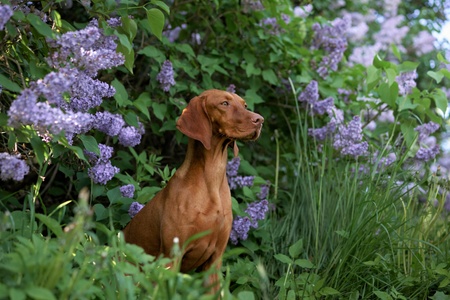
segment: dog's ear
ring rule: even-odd
[[[206,96],[201,97],[199,96],[194,98],[188,103],[187,107],[183,110],[181,115],[177,121],[176,126],[182,133],[191,138],[200,141],[207,150],[211,150],[212,129],[212,125],[209,117],[206,110]]]

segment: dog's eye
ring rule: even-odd
[[[223,101],[225,102],[220,103],[225,106],[229,106],[229,102],[227,101]]]

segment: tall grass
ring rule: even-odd
[[[321,279],[320,284],[337,290],[343,299],[373,298],[388,299],[405,297],[409,299],[426,299],[440,290],[449,291],[447,275],[441,276],[440,268],[448,270],[450,247],[448,233],[449,217],[443,210],[446,194],[442,181],[430,173],[420,176],[404,167],[408,151],[398,152],[396,162],[385,169],[379,169],[376,163],[371,165],[339,156],[330,144],[324,144],[319,152],[316,142],[307,135],[307,121],[309,116],[297,107],[297,124],[292,129],[292,140],[296,154],[295,167],[288,179],[290,202],[279,216],[278,220],[271,223],[274,253],[286,253],[299,240],[303,241],[302,258],[312,261],[314,267],[297,267],[298,271],[294,273],[292,265],[281,265],[277,260],[267,260],[268,273],[291,277],[290,288],[298,286],[302,271],[311,271]],[[418,202],[418,192],[427,189],[426,199]],[[366,171],[360,171],[363,163]],[[303,295],[297,291],[297,296]]]

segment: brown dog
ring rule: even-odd
[[[226,174],[228,146],[233,145],[234,155],[239,154],[235,140],[255,140],[259,137],[264,120],[262,116],[247,110],[245,101],[238,95],[218,90],[208,90],[191,100],[177,121],[177,128],[189,138],[185,160],[164,188],[150,201],[141,210],[124,229],[125,241],[142,247],[146,253],[156,256],[163,255],[169,258],[176,236],[181,246],[193,235],[207,231],[210,233],[189,243],[184,250],[180,268],[183,273],[193,270],[203,271],[214,265],[218,270],[221,266],[221,258],[227,244],[232,224],[231,196]],[[215,284],[214,290],[218,289],[216,273],[209,278],[210,284]]]

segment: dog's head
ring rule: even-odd
[[[247,105],[243,99],[235,94],[219,90],[207,90],[198,96],[192,99],[182,113],[177,122],[177,128],[183,133],[189,137],[201,142],[208,151],[211,147],[211,140],[213,136],[224,137],[233,141],[238,140],[256,140],[260,135],[264,118],[260,115],[248,110]],[[237,147],[235,142],[235,155],[237,155]]]

